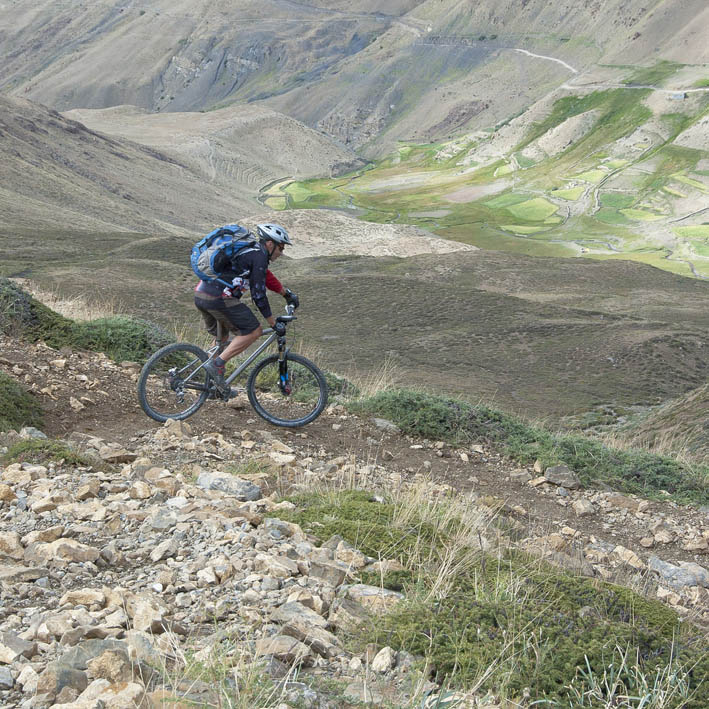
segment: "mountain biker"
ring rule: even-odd
[[[226,344],[229,330],[236,334],[220,355],[204,364],[204,368],[222,393],[228,392],[229,387],[224,378],[225,363],[248,348],[264,332],[253,312],[240,299],[244,291],[249,289],[254,303],[271,327],[276,327],[276,322],[271,310],[266,291],[271,290],[283,296],[288,303],[297,307],[299,303],[297,295],[283,286],[268,268],[269,263],[278,259],[286,246],[293,244],[286,230],[277,224],[259,224],[256,228],[259,239],[256,249],[245,249],[243,254],[237,253],[232,262],[232,268],[229,274],[223,274],[226,279],[234,278],[235,288],[228,290],[218,283],[199,282],[195,290],[194,304],[202,315],[208,331],[216,337],[218,320],[225,327],[222,342]]]

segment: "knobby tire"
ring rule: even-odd
[[[183,420],[191,416],[199,410],[209,396],[212,384],[209,375],[202,369],[198,369],[199,365],[208,359],[207,353],[197,346],[186,343],[175,343],[162,348],[153,354],[143,367],[138,382],[138,390],[140,405],[148,416],[159,422],[164,422],[170,419]],[[173,367],[178,371],[171,376],[169,370]],[[198,387],[192,390],[191,386]]]
[[[290,394],[286,394],[278,387],[279,365],[279,356],[274,354],[260,360],[252,370],[247,383],[247,392],[250,403],[256,412],[269,423],[280,427],[295,428],[308,424],[317,418],[327,405],[328,389],[324,375],[316,365],[306,358],[298,354],[288,353],[286,357],[292,390]]]

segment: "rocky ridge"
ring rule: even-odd
[[[0,366],[65,414],[63,432],[58,418],[49,416],[46,430],[97,461],[89,467],[57,461],[41,465],[17,462],[0,467],[0,581],[3,603],[0,613],[0,688],[3,705],[33,707],[152,706],[171,696],[200,703],[216,701],[213,684],[172,675],[171,669],[190,653],[205,662],[221,652],[242,679],[265,662],[286,706],[334,707],[361,700],[378,706],[385,699],[403,706],[412,685],[437,691],[413,670],[413,657],[386,647],[371,647],[357,655],[345,649],[341,632],[398,601],[401,595],[359,583],[360,572],[398,564],[398,560],[373,560],[335,536],[320,544],[295,524],[279,519],[279,513],[294,506],[281,493],[320,486],[364,488],[376,496],[388,490],[425,485],[431,497],[457,490],[488,513],[506,517],[505,533],[495,543],[519,546],[577,573],[623,583],[659,598],[695,621],[709,621],[709,517],[706,510],[582,488],[573,473],[564,467],[517,469],[482,444],[456,449],[443,442],[409,439],[386,421],[356,418],[335,403],[315,425],[297,433],[265,429],[248,413],[237,410],[243,429],[228,436],[210,416],[196,416],[192,425],[176,422],[152,426],[128,405],[138,369],[133,363],[116,364],[94,354],[66,352],[4,340]],[[81,432],[76,421],[91,421],[101,429],[100,410],[120,420],[121,433]],[[331,678],[343,686],[336,700],[314,682],[296,682],[287,669],[299,665],[302,678]],[[31,430],[5,435],[4,444],[44,434]],[[341,431],[359,446],[337,444]]]

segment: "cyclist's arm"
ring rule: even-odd
[[[266,288],[281,295],[285,295],[285,288],[276,276],[269,270],[266,271]]]
[[[252,299],[264,318],[268,321],[269,325],[273,326],[275,322],[266,293],[266,276],[268,261],[267,255],[261,251],[257,251],[247,255],[251,262],[250,275],[250,288]]]

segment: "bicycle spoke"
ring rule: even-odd
[[[141,405],[148,415],[159,421],[164,421],[170,418],[183,419],[194,413],[204,402],[209,392],[209,377],[202,367],[202,363],[207,355],[200,349],[191,345],[178,345],[165,347],[150,358],[144,367],[139,380],[139,393]]]
[[[274,355],[263,360],[253,370],[248,383],[249,398],[257,413],[270,422],[282,426],[299,426],[314,420],[323,409],[327,401],[327,388],[323,375],[314,364],[299,355],[288,354],[287,376],[282,379],[278,357]]]

